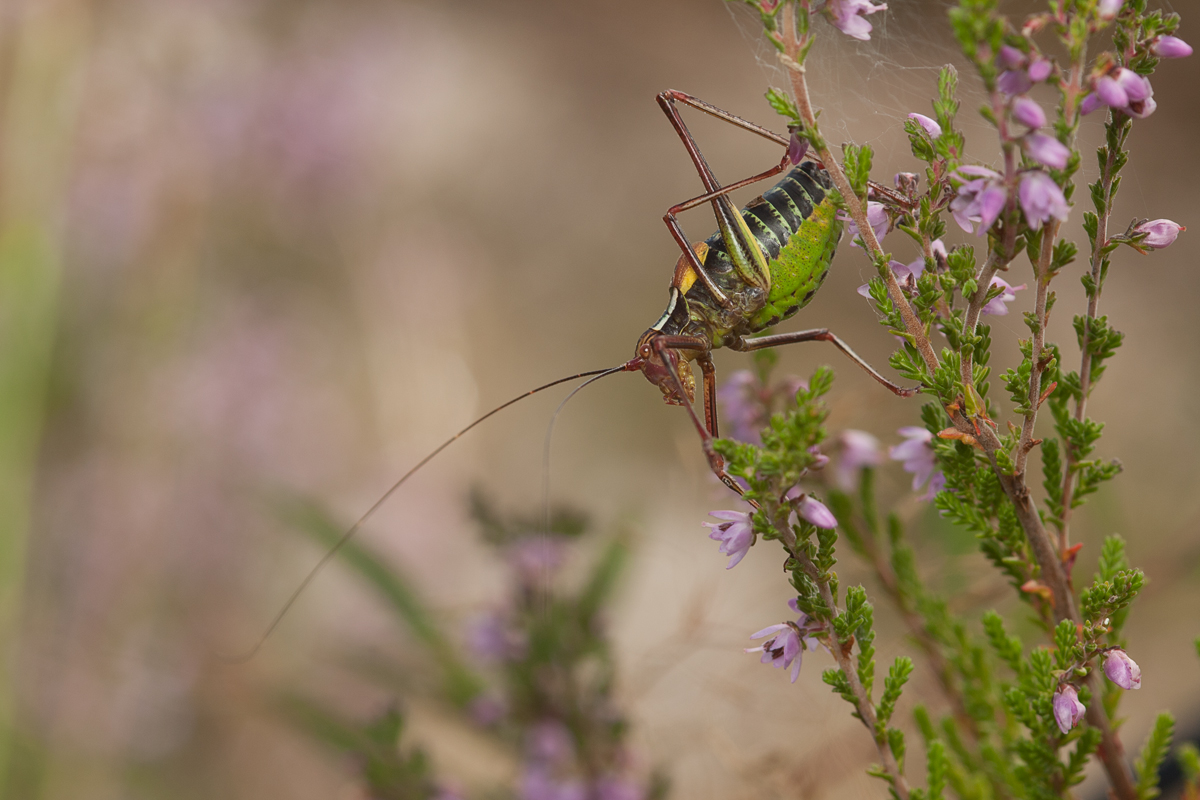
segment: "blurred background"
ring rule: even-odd
[[[7,796],[18,798],[365,797],[353,764],[296,730],[268,701],[282,687],[300,687],[367,718],[392,696],[339,666],[355,647],[405,648],[371,594],[338,563],[323,572],[255,659],[233,666],[221,657],[248,649],[321,552],[273,510],[280,492],[315,498],[348,524],[426,452],[479,414],[528,388],[568,374],[620,364],[663,309],[677,249],[660,219],[667,206],[700,193],[700,182],[653,96],[674,87],[781,131],[762,94],[782,81],[747,9],[715,0],[428,2],[357,0],[27,0],[0,10],[0,476],[0,732]],[[818,677],[826,663],[811,657],[796,685],[741,652],[751,632],[787,618],[788,587],[774,557],[755,551],[731,573],[700,525],[709,510],[738,506],[709,476],[688,419],[638,376],[621,374],[583,391],[560,416],[553,440],[550,495],[585,510],[601,530],[632,529],[634,557],[610,616],[624,705],[638,762],[670,774],[678,798],[882,796],[861,770],[874,758],[868,737]],[[1086,508],[1072,530],[1085,543],[1078,574],[1091,577],[1101,537],[1120,532],[1151,581],[1127,628],[1145,683],[1125,701],[1127,744],[1136,748],[1157,709],[1173,708],[1185,728],[1200,721],[1200,665],[1191,642],[1200,632],[1200,328],[1193,323],[1200,290],[1190,236],[1199,235],[1197,58],[1164,63],[1154,81],[1158,112],[1136,125],[1115,220],[1168,217],[1197,230],[1152,257],[1119,250],[1101,306],[1127,338],[1088,410],[1109,424],[1099,454],[1120,459],[1127,470]],[[407,570],[450,635],[505,589],[493,552],[479,544],[464,499],[478,485],[511,510],[539,508],[545,426],[565,391],[528,399],[464,438],[404,487],[361,534],[367,544]],[[819,39],[808,72],[827,138],[872,143],[878,180],[912,167],[901,123],[908,111],[928,112],[938,66],[961,61],[947,44],[946,4],[915,1],[871,18],[877,35],[866,44],[836,34]],[[970,607],[1009,603],[1003,581],[907,492],[908,477],[892,466],[880,480],[909,522],[930,569]],[[831,428],[863,428],[890,445],[918,413],[819,344],[782,352],[781,370],[803,375],[825,362],[837,369]],[[409,736],[470,796],[512,779],[504,753],[480,754],[444,707],[408,696]],[[868,279],[868,261],[844,246],[823,291],[789,328],[830,326],[871,361],[885,365],[890,343],[855,288]],[[694,129],[718,177],[730,182],[777,162],[773,146],[726,125],[695,118]],[[1076,265],[1059,282],[1053,334],[1076,364],[1069,318],[1084,306]],[[993,319],[993,376],[1014,362],[1028,292],[1009,316]],[[993,161],[993,140],[974,112],[981,95],[964,69],[962,124],[979,159]],[[880,658],[913,651],[884,602],[877,612]],[[1092,180],[1101,119],[1085,121],[1084,180]],[[712,219],[699,209],[683,219],[693,239],[708,235]],[[843,585],[868,578],[849,556],[841,565]],[[721,375],[748,365],[743,355],[720,352]],[[905,263],[916,256],[896,234],[884,243]],[[1180,36],[1196,41],[1188,0]],[[912,685],[919,693],[933,678],[919,668]],[[1007,278],[1014,285],[1028,280],[1024,261]]]

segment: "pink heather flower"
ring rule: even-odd
[[[789,601],[789,606],[800,615],[794,622],[785,623],[769,626],[751,635],[752,640],[772,636],[760,646],[744,649],[746,653],[763,652],[760,663],[769,663],[778,668],[791,668],[790,682],[794,683],[797,679],[800,671],[802,654],[805,649],[812,651],[816,650],[819,644],[816,639],[809,634],[807,614],[798,611],[795,598]]]
[[[1062,733],[1067,734],[1084,717],[1086,710],[1085,706],[1079,702],[1076,689],[1069,684],[1063,686],[1055,693],[1052,703],[1053,713],[1056,722]]]
[[[1009,313],[1006,304],[1016,299],[1015,292],[1026,289],[1026,285],[1012,286],[999,277],[993,277],[990,287],[998,286],[1003,289],[1002,293],[988,301],[981,310],[982,314],[1001,316]]]
[[[1053,67],[1052,63],[1047,59],[1037,58],[1032,61],[1029,67],[1027,73],[1030,80],[1034,83],[1039,83],[1046,80],[1051,74]]]
[[[923,275],[925,268],[925,258],[921,256],[907,265],[894,260],[889,262],[889,266],[902,288],[915,290],[917,280]],[[942,240],[938,239],[931,242],[931,249],[935,255],[940,254],[943,259],[948,258],[948,253]],[[863,284],[857,288],[856,292],[866,298],[870,298],[870,284]]]
[[[1151,47],[1152,54],[1160,58],[1180,58],[1190,56],[1193,52],[1193,48],[1184,41],[1174,36],[1166,35],[1157,38]]]
[[[907,440],[889,448],[889,457],[894,460],[901,461],[903,470],[914,474],[912,490],[917,491],[933,475],[936,465],[933,449],[930,444],[934,436],[927,429],[919,427],[903,427],[897,432]]]
[[[587,789],[581,781],[572,779],[560,780],[552,776],[544,765],[532,765],[525,768],[520,780],[518,793],[520,800],[587,800]]]
[[[868,222],[871,226],[877,240],[881,240],[887,233],[890,220],[882,203],[868,200],[866,213]],[[856,222],[843,211],[838,212],[838,218],[845,222],[847,234],[850,238],[852,246],[861,248],[862,244],[859,238],[859,230]]]
[[[931,501],[935,499],[938,493],[944,490],[946,485],[946,480],[943,472],[939,470],[933,474],[930,479],[926,493],[917,498],[924,501]]]
[[[798,515],[808,522],[819,528],[832,529],[837,526],[837,520],[830,510],[821,502],[805,494],[801,500],[797,508]]]
[[[1097,9],[1100,19],[1106,21],[1110,21],[1116,17],[1124,3],[1124,0],[1100,0]]]
[[[1060,170],[1065,168],[1070,154],[1070,149],[1052,136],[1040,133],[1031,133],[1022,138],[1023,146],[1028,156],[1046,166]]]
[[[820,446],[814,445],[808,448],[808,452],[816,459],[808,469],[818,470],[819,469],[823,469],[830,461],[830,457],[820,452],[819,447]]]
[[[1032,129],[1040,128],[1046,124],[1046,117],[1040,105],[1032,99],[1026,96],[1021,96],[1014,100],[1012,108],[1013,117],[1022,124]]]
[[[1003,209],[1007,200],[1007,195],[1000,181],[1002,176],[987,168],[969,165],[960,167],[953,175],[964,182],[959,188],[957,195],[950,205],[950,210],[954,218],[963,230],[974,233],[973,223],[979,223],[978,235],[983,235],[995,221]],[[963,176],[978,176],[973,179],[969,179]]]
[[[841,454],[835,474],[835,483],[844,491],[850,492],[857,488],[860,470],[867,467],[875,467],[882,463],[882,454],[879,441],[872,435],[863,431],[848,429],[841,432],[839,437],[842,447]]]
[[[926,132],[930,137],[935,139],[941,136],[942,132],[941,126],[933,119],[927,116],[917,113],[909,113],[908,118],[916,121]]]
[[[731,511],[713,511],[709,515],[724,521],[719,523],[701,523],[712,530],[708,538],[722,542],[718,551],[731,557],[726,569],[731,569],[743,559],[754,541],[754,536],[750,513]]]
[[[1149,116],[1156,109],[1156,103],[1153,99],[1153,90],[1148,79],[1128,69],[1121,67],[1111,74],[1098,77],[1093,84],[1093,89],[1100,100],[1110,107],[1132,117],[1141,119]]]
[[[1080,114],[1085,115],[1089,114],[1096,109],[1105,105],[1098,95],[1094,91],[1085,96],[1080,105]]]
[[[1184,226],[1167,219],[1159,219],[1143,222],[1133,228],[1133,235],[1146,234],[1146,238],[1139,243],[1141,247],[1152,249],[1162,249],[1172,244],[1176,239],[1179,233],[1186,230]]]
[[[1103,669],[1107,677],[1114,683],[1124,689],[1139,689],[1141,685],[1141,669],[1122,649],[1115,649],[1107,652],[1103,665]]]
[[[1018,192],[1019,201],[1029,225],[1035,227],[1055,218],[1065,221],[1069,215],[1069,207],[1061,190],[1049,175],[1040,171],[1028,171],[1022,177]]]
[[[872,26],[864,17],[887,9],[887,4],[875,4],[867,0],[829,0],[825,12],[831,23],[845,34],[853,38],[864,41],[869,40]]]

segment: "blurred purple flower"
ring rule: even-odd
[[[468,649],[479,659],[486,662],[501,662],[520,658],[524,655],[527,643],[522,632],[510,627],[505,615],[497,611],[490,611],[473,618],[467,625],[466,642]]]
[[[1119,67],[1111,74],[1098,77],[1093,84],[1093,89],[1100,100],[1110,107],[1132,117],[1141,119],[1149,116],[1156,109],[1156,103],[1153,99],[1153,89],[1148,79],[1124,67]]]
[[[1046,166],[1060,170],[1065,168],[1070,154],[1070,149],[1052,136],[1040,133],[1030,133],[1021,139],[1027,155],[1031,158]]]
[[[837,519],[824,504],[810,496],[805,495],[801,500],[797,508],[798,515],[808,522],[819,528],[832,529],[837,526]]]
[[[1141,685],[1141,669],[1121,648],[1108,651],[1103,662],[1103,669],[1107,677],[1115,684],[1126,690],[1139,689]]]
[[[1124,4],[1124,0],[1100,0],[1097,9],[1100,19],[1106,21],[1110,21],[1115,18]]]
[[[816,470],[825,468],[830,461],[830,457],[821,452],[818,445],[814,445],[808,448],[808,452],[816,459],[808,469]]]
[[[724,521],[719,523],[701,523],[712,530],[708,538],[722,542],[718,552],[732,556],[726,568],[731,569],[743,559],[754,541],[754,536],[750,513],[731,511],[712,511],[709,515]]]
[[[932,138],[939,138],[942,134],[942,129],[938,122],[927,116],[917,113],[909,113],[908,118],[916,121],[926,132]]]
[[[1080,105],[1080,114],[1085,115],[1089,114],[1096,109],[1105,105],[1098,95],[1094,91],[1085,96]]]
[[[729,437],[750,444],[761,445],[761,430],[765,423],[765,411],[761,398],[762,388],[754,374],[748,370],[738,370],[731,374],[718,390],[717,397],[726,419]]]
[[[913,473],[912,491],[916,491],[930,479],[936,468],[936,462],[931,444],[933,436],[927,429],[919,427],[905,427],[898,430],[898,433],[907,440],[889,448],[889,458],[901,462],[904,471]]]
[[[932,501],[936,498],[937,494],[945,489],[946,481],[944,473],[939,470],[933,474],[930,479],[926,493],[917,498],[924,501]]]
[[[878,466],[883,458],[879,442],[873,435],[860,430],[848,429],[842,431],[839,437],[842,446],[841,455],[835,473],[835,483],[844,491],[850,492],[857,488],[860,470],[864,468]]]
[[[535,762],[545,764],[559,764],[572,758],[575,750],[571,733],[561,721],[553,719],[544,719],[531,726],[526,733],[525,748],[528,757]]]
[[[979,224],[978,235],[982,236],[996,220],[1003,209],[1007,200],[1007,194],[1001,182],[1001,176],[992,170],[983,167],[967,165],[959,168],[953,175],[964,182],[959,188],[957,195],[950,203],[950,210],[954,218],[963,230],[975,233],[974,222]],[[972,179],[963,176],[977,176]]]
[[[996,60],[998,65],[1008,70],[1013,70],[1018,69],[1024,66],[1026,61],[1026,54],[1017,48],[1010,45],[1004,44],[998,51]]]
[[[1051,74],[1053,67],[1052,63],[1048,59],[1040,58],[1035,58],[1028,67],[1027,74],[1030,80],[1034,83],[1039,83],[1046,80]]]
[[[1012,110],[1014,119],[1026,126],[1033,129],[1040,128],[1046,124],[1046,118],[1043,110],[1037,102],[1026,96],[1020,96],[1013,101]]]
[[[1061,189],[1049,175],[1041,171],[1036,170],[1024,173],[1018,191],[1018,198],[1029,226],[1036,227],[1054,218],[1065,221],[1069,215],[1069,207]]]
[[[1172,244],[1176,239],[1179,233],[1186,230],[1184,226],[1167,219],[1157,219],[1150,221],[1143,222],[1134,227],[1132,233],[1136,235],[1146,233],[1146,238],[1139,243],[1141,247],[1152,249],[1162,249]]]
[[[1165,35],[1157,38],[1151,47],[1152,54],[1160,58],[1180,58],[1192,55],[1194,49],[1184,41],[1174,36]]]
[[[595,790],[596,800],[642,800],[645,796],[645,790],[641,785],[634,781],[624,777],[609,775],[600,778],[595,784]]]
[[[1026,289],[1026,285],[1012,286],[997,276],[992,279],[990,287],[1000,286],[1004,291],[986,303],[981,310],[982,314],[999,316],[1006,315],[1008,311],[1006,304],[1016,299],[1015,292]]]
[[[759,647],[746,648],[744,652],[748,653],[763,652],[760,663],[769,663],[778,668],[791,668],[790,680],[793,684],[797,680],[801,666],[801,656],[805,649],[813,652],[819,645],[818,641],[809,634],[807,614],[798,611],[795,598],[789,601],[789,606],[800,615],[795,621],[769,626],[751,635],[752,640],[772,636]]]
[[[1055,694],[1052,702],[1053,714],[1057,724],[1063,734],[1067,734],[1084,716],[1086,709],[1084,705],[1079,702],[1076,689],[1069,684],[1060,688]]]
[[[482,727],[492,727],[501,721],[506,715],[508,710],[505,701],[500,697],[488,694],[480,694],[470,701],[468,711],[469,715],[476,724]]]
[[[586,800],[587,794],[586,787],[579,780],[568,780],[562,781],[554,779],[542,766],[530,766],[525,769],[520,780],[519,795],[522,800]]]
[[[868,222],[871,226],[877,240],[881,240],[886,235],[890,221],[882,203],[868,200],[866,213]],[[851,240],[852,246],[862,247],[859,237],[859,230],[856,222],[842,210],[838,214],[839,219],[846,223],[846,231]]]
[[[509,563],[524,584],[533,584],[553,574],[561,565],[565,559],[566,551],[564,544],[556,538],[546,535],[535,535],[523,538],[510,545],[507,552]]]
[[[867,0],[829,0],[824,10],[831,23],[845,34],[853,38],[864,41],[869,40],[872,26],[864,17],[887,9],[887,4],[875,4]]]
[[[997,80],[997,89],[1005,95],[1012,96],[1024,94],[1032,88],[1032,82],[1025,70],[1005,70]]]

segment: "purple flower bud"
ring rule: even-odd
[[[1149,116],[1156,108],[1152,87],[1148,79],[1132,71],[1122,67],[1111,74],[1102,76],[1096,79],[1093,84],[1094,91],[1105,104],[1129,116],[1141,119]]]
[[[1152,88],[1148,79],[1128,69],[1119,68],[1114,76],[1117,83],[1124,91],[1130,103],[1140,100],[1144,100],[1152,95]]]
[[[997,64],[1008,70],[1015,70],[1025,66],[1026,55],[1019,49],[1007,44],[1002,45],[997,55]]]
[[[1014,99],[1012,110],[1014,119],[1026,126],[1033,129],[1040,128],[1046,124],[1045,114],[1037,102],[1026,96],[1022,96]]]
[[[800,164],[808,148],[809,143],[807,139],[802,139],[797,133],[793,131],[789,142],[788,151],[788,157],[791,164],[796,165]]]
[[[1187,230],[1184,226],[1167,219],[1159,219],[1151,221],[1144,222],[1134,227],[1133,235],[1146,234],[1146,238],[1140,242],[1141,246],[1151,249],[1161,249],[1167,247],[1175,241],[1179,232]]]
[[[1078,694],[1075,688],[1069,684],[1063,686],[1055,693],[1052,703],[1053,713],[1057,724],[1063,734],[1067,734],[1085,715],[1086,709],[1078,699]]]
[[[1036,58],[1030,65],[1027,72],[1029,79],[1034,83],[1039,83],[1047,79],[1051,74],[1053,67],[1052,63],[1048,59]]]
[[[1049,175],[1040,171],[1030,171],[1023,174],[1018,191],[1018,198],[1029,226],[1036,227],[1054,218],[1065,221],[1069,215],[1069,207],[1062,191]]]
[[[1122,649],[1115,649],[1107,652],[1103,665],[1103,669],[1107,677],[1115,684],[1126,690],[1139,689],[1141,684],[1141,669]]]
[[[931,137],[936,139],[942,135],[942,129],[938,122],[927,116],[917,113],[909,113],[907,118],[915,120]]]
[[[832,529],[837,526],[837,519],[824,504],[810,496],[804,496],[797,509],[799,516],[810,523],[819,528]]]
[[[1023,94],[1029,91],[1032,86],[1032,81],[1026,72],[1022,70],[1007,70],[1000,75],[997,81],[997,89],[1006,95],[1013,96]]]
[[[1080,114],[1085,115],[1089,114],[1097,108],[1105,105],[1098,95],[1094,92],[1086,95],[1082,101],[1080,107]]]
[[[1095,94],[1102,102],[1110,107],[1119,109],[1128,104],[1128,98],[1115,79],[1109,76],[1104,76],[1097,79],[1093,86]]]
[[[1190,56],[1193,52],[1193,48],[1184,41],[1174,36],[1166,35],[1157,38],[1151,48],[1151,52],[1156,56],[1160,58],[1180,58]]]
[[[1048,167],[1061,170],[1065,168],[1070,154],[1070,149],[1050,135],[1038,133],[1032,133],[1023,138],[1024,148],[1029,157]]]
[[[736,511],[713,511],[709,515],[725,521],[718,523],[701,523],[712,530],[708,538],[721,542],[719,552],[731,556],[727,569],[731,569],[743,559],[754,541],[754,537],[750,514]]]
[[[1100,0],[1097,10],[1101,20],[1110,21],[1115,18],[1124,4],[1124,0]]]

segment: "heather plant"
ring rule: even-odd
[[[435,698],[450,717],[497,742],[517,763],[515,783],[489,788],[488,796],[543,800],[651,800],[666,794],[665,779],[645,772],[625,742],[628,725],[616,699],[615,661],[605,626],[606,610],[630,552],[622,536],[602,542],[579,585],[567,585],[559,570],[586,545],[588,522],[580,513],[563,507],[528,517],[501,513],[478,492],[469,504],[484,543],[495,552],[508,577],[508,593],[468,619],[457,637],[431,612],[405,571],[357,541],[346,542],[339,554],[397,615],[403,640],[417,642],[433,668],[415,671],[412,663],[392,663],[381,653],[354,660],[365,677],[406,676],[398,685],[389,679],[383,683],[400,705],[388,707],[380,716],[362,721],[306,694],[291,691],[280,699],[283,712],[318,741],[353,757],[367,796],[387,800],[458,800],[463,788],[450,776],[439,775],[438,767],[420,746],[400,739],[404,727],[403,700],[418,695]],[[291,522],[326,548],[338,540],[343,531],[312,504],[292,504],[285,513]]]
[[[969,533],[1037,622],[1041,641],[1026,642],[1011,633],[1012,621],[991,610],[977,620],[962,618],[924,582],[900,516],[879,510],[874,478],[884,461],[878,441],[869,433],[844,430],[830,448],[823,398],[833,374],[821,368],[796,391],[787,412],[770,413],[781,391],[770,383],[770,358],[729,383],[735,437],[718,441],[717,450],[744,487],[749,510],[714,512],[711,535],[734,568],[759,542],[778,542],[793,590],[792,618],[754,633],[761,659],[798,677],[804,653],[827,650],[836,664],[821,676],[851,707],[878,749],[879,764],[872,770],[897,798],[1067,797],[1097,756],[1115,797],[1130,800],[1157,795],[1157,769],[1170,749],[1173,719],[1160,714],[1132,767],[1117,729],[1122,692],[1139,688],[1142,672],[1125,648],[1124,622],[1146,578],[1128,563],[1120,536],[1104,541],[1091,581],[1077,574],[1081,544],[1071,542],[1073,512],[1120,472],[1120,463],[1099,453],[1104,424],[1088,416],[1088,401],[1124,337],[1099,307],[1109,270],[1172,244],[1184,227],[1166,218],[1119,223],[1111,216],[1136,123],[1157,108],[1149,78],[1163,59],[1188,56],[1192,49],[1176,35],[1178,16],[1148,9],[1144,0],[1051,1],[1046,9],[1013,20],[992,0],[962,0],[950,12],[951,29],[987,99],[978,112],[995,132],[999,152],[993,168],[967,158],[965,134],[957,126],[959,73],[949,65],[940,72],[930,116],[914,111],[903,123],[916,165],[882,187],[871,182],[872,148],[848,143],[837,156],[824,136],[806,81],[806,59],[822,15],[847,36],[867,40],[873,27],[867,17],[887,7],[864,0],[742,0],[757,11],[790,81],[790,92],[771,88],[767,100],[789,122],[794,156],[814,152],[831,175],[853,244],[872,261],[877,274],[864,288],[887,331],[901,342],[889,363],[928,398],[889,455],[913,476],[913,488],[951,524]],[[842,587],[834,569],[842,540],[867,564],[938,678],[948,712],[938,716],[918,705],[914,722],[925,744],[926,773],[919,789],[906,769],[907,739],[893,715],[915,663],[906,655],[877,670],[872,607],[865,586]],[[1029,334],[1015,343],[1022,359],[991,391],[989,360],[995,346],[986,316],[1008,314],[1025,290],[1033,308],[1021,314]],[[1074,318],[1075,343],[1067,348],[1046,339],[1056,278],[1079,275],[1087,311]],[[1104,139],[1087,193],[1075,192],[1085,158],[1076,145],[1080,126],[1103,117]],[[1082,203],[1083,256],[1067,233],[1074,203]],[[947,218],[972,237],[974,244],[951,245]],[[1050,112],[1029,94],[1039,85],[1057,97]],[[764,421],[759,433],[738,436],[746,420]],[[899,259],[880,245],[889,232]],[[836,449],[839,464],[824,470]]]

